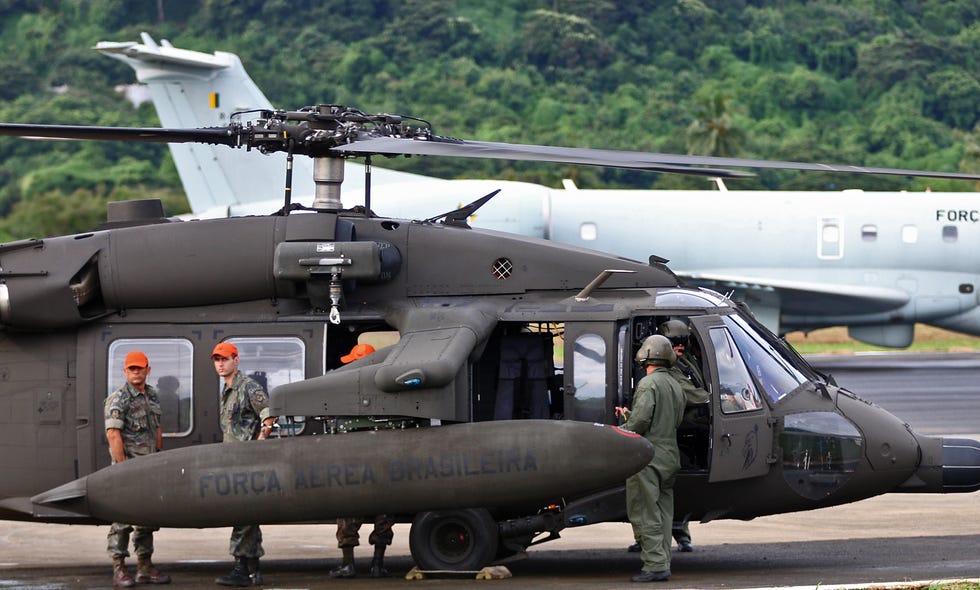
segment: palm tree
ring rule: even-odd
[[[699,101],[698,109],[695,120],[687,127],[687,153],[693,155],[722,156],[736,156],[740,151],[744,136],[743,131],[734,126],[733,118],[729,104],[729,99],[719,92],[712,97],[704,98]]]

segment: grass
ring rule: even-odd
[[[846,328],[837,327],[817,330],[809,333],[793,332],[786,336],[787,341],[802,354],[848,354],[856,352],[877,351],[896,351],[896,349],[865,344],[848,337]],[[980,351],[980,338],[934,327],[917,324],[915,328],[915,339],[911,347],[903,350],[915,352],[969,352]]]
[[[863,590],[980,590],[980,584],[976,581],[965,580],[945,583],[909,584],[897,586],[881,586],[877,585],[869,586]]]

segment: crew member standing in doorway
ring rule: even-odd
[[[673,484],[680,467],[679,451],[676,436],[685,411],[685,397],[681,386],[667,370],[676,362],[676,355],[669,339],[659,334],[648,337],[637,352],[636,361],[645,368],[646,374],[639,382],[633,400],[633,412],[623,408],[616,408],[617,413],[629,414],[623,428],[642,435],[654,445],[654,456],[651,462],[626,481],[627,505],[628,516],[641,547],[642,571],[631,579],[635,582],[667,581],[670,577],[671,541],[670,531],[673,518]]]

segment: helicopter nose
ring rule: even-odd
[[[942,493],[967,493],[980,490],[980,441],[964,438],[942,438]]]

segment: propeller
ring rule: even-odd
[[[368,115],[359,110],[339,105],[318,105],[294,111],[259,111],[257,119],[243,123],[237,115],[226,127],[188,129],[124,128],[92,126],[0,124],[0,135],[58,139],[103,140],[174,143],[201,143],[258,150],[263,153],[282,152],[309,156],[315,158],[316,209],[340,209],[340,184],[343,179],[343,160],[352,157],[424,155],[529,161],[636,169],[649,171],[720,177],[752,177],[752,172],[728,169],[732,167],[836,172],[972,180],[980,180],[978,174],[813,163],[702,156],[475,141],[435,135],[427,121],[412,117],[388,114]]]

